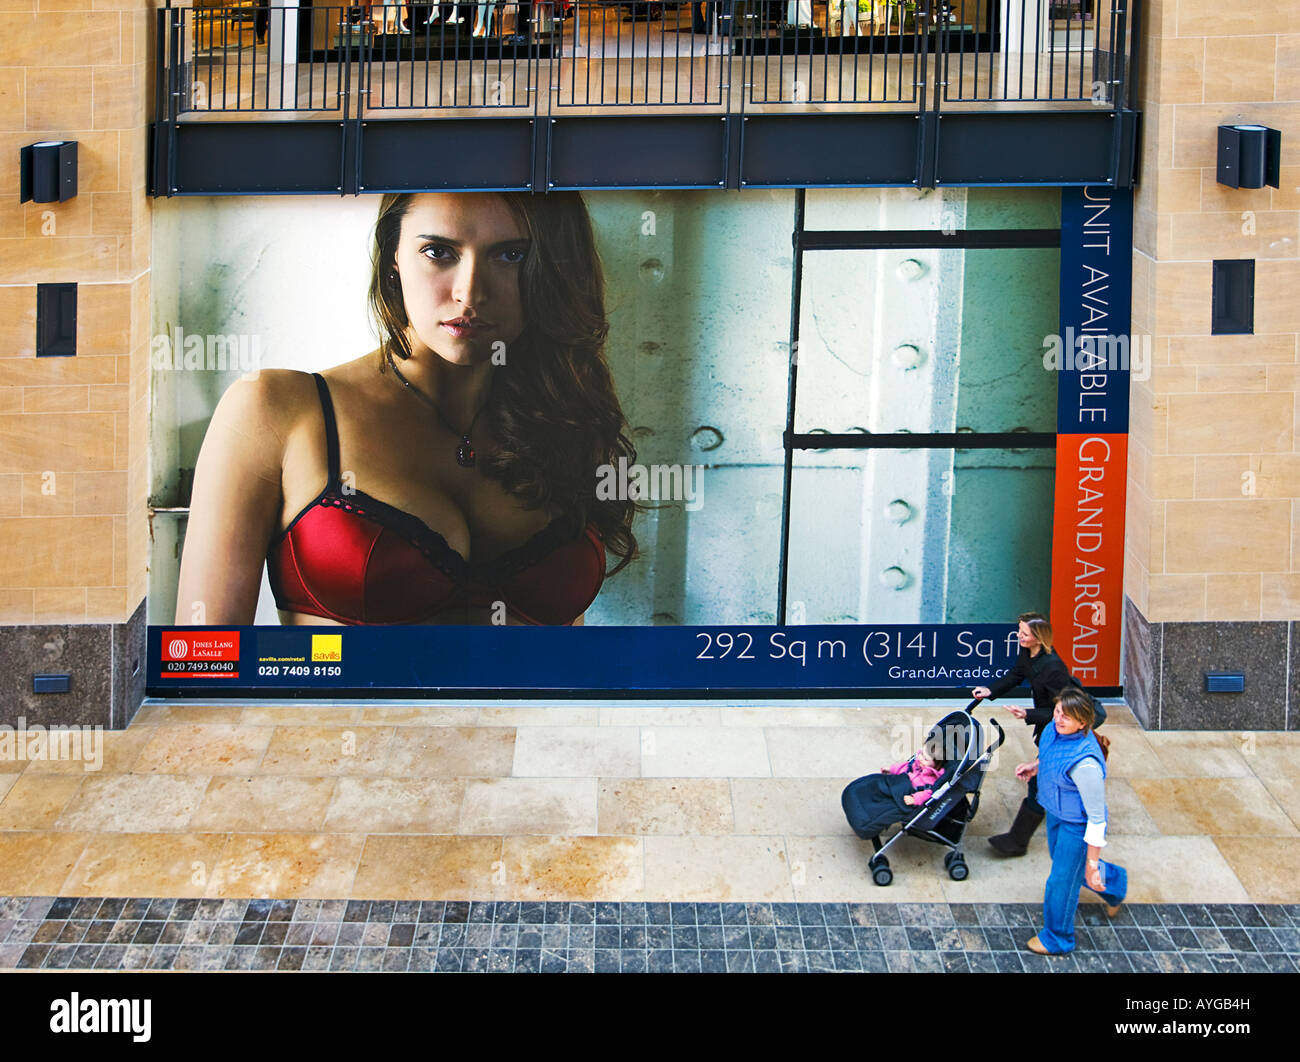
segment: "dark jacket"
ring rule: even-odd
[[[989,686],[991,701],[1022,684],[1030,685],[1035,706],[1026,712],[1025,722],[1034,727],[1034,740],[1036,745],[1044,728],[1052,720],[1056,696],[1067,686],[1083,687],[1070,673],[1062,659],[1054,650],[1044,650],[1031,657],[1028,649],[1021,647],[1015,664],[1003,678]],[[1105,721],[1106,715],[1103,706],[1094,699],[1095,719],[1094,727],[1099,726]]]

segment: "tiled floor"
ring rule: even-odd
[[[58,899],[0,898],[0,928],[9,927],[0,964],[19,968],[308,971],[599,972],[1119,972],[1158,973],[1297,972],[1300,968],[1300,905],[1130,905],[1112,922],[1094,905],[1084,910],[1074,954],[1049,958],[1029,954],[1022,946],[1039,917],[1036,906],[1019,904],[616,903],[287,900]]]
[[[514,910],[566,911],[556,921],[578,926],[594,904],[620,925],[654,925],[647,912],[681,904],[746,913],[747,925],[802,925],[806,910],[873,928],[894,909],[926,911],[924,926],[957,925],[972,910],[987,943],[917,950],[855,940],[855,948],[753,948],[753,963],[798,969],[842,962],[933,964],[901,955],[962,953],[969,969],[1003,961],[988,934],[996,911],[1019,911],[1030,925],[1049,864],[1041,831],[1026,858],[995,860],[983,839],[1007,826],[1022,794],[1012,768],[1032,754],[1028,728],[993,707],[1009,731],[967,838],[970,877],[955,883],[944,872],[941,848],[908,838],[891,850],[894,885],[877,889],[866,871],[870,848],[850,834],[838,802],[847,781],[911,753],[945,708],[802,706],[654,705],[146,705],[128,730],[105,734],[102,767],[50,760],[0,761],[0,895],[47,899],[10,902],[0,921],[0,965],[87,963],[90,951],[30,951],[36,947],[122,945],[94,955],[93,963],[173,965],[185,945],[257,948],[187,927],[147,942],[119,921],[166,921],[99,909],[99,898],[74,905],[76,927],[43,928],[69,918],[38,910],[54,898],[134,897],[203,900],[173,907],[188,921],[243,923],[250,899],[287,901],[288,921],[345,922],[346,901],[371,904],[391,923],[418,924],[411,903],[433,903],[430,925],[518,923]],[[1161,955],[1162,968],[1247,967],[1262,955],[1295,955],[1296,909],[1276,906],[1300,901],[1300,734],[1144,733],[1122,706],[1110,714],[1111,859],[1128,866],[1134,915],[1199,931],[1188,910],[1234,911],[1238,927],[1262,917],[1286,933],[1248,948],[1246,937],[1171,936],[1172,950],[1105,926],[1081,936],[1079,952]],[[509,945],[510,963],[604,968],[614,961],[580,933],[562,948]],[[416,951],[364,963],[503,963],[427,932]],[[183,962],[253,963],[250,952],[191,953]],[[276,948],[303,947],[302,966],[327,961],[311,948],[340,948],[337,935],[329,944],[275,941]],[[663,948],[637,945],[622,964],[664,964]],[[701,964],[732,963],[722,949],[700,946]],[[1098,908],[1085,904],[1081,919],[1096,919]]]

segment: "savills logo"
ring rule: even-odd
[[[311,648],[311,658],[313,662],[341,662],[342,656],[342,636],[313,634]]]

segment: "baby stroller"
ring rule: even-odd
[[[996,720],[988,720],[997,732],[997,738],[986,750],[981,727],[971,713],[980,702],[977,698],[963,710],[946,715],[927,735],[926,745],[936,749],[935,766],[943,772],[933,785],[932,794],[924,804],[914,807],[903,804],[902,797],[910,790],[907,775],[872,774],[851,782],[842,793],[842,803],[847,819],[857,836],[872,843],[875,851],[868,864],[876,886],[888,886],[894,877],[885,853],[904,833],[949,848],[943,863],[953,881],[962,881],[969,875],[961,845],[965,831],[978,810],[980,791],[992,753],[1002,745],[1006,736]],[[882,845],[881,834],[897,822],[901,828]]]

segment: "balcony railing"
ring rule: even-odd
[[[156,118],[166,123],[297,116],[324,119],[708,113],[727,115],[899,111],[1039,110],[1131,107],[1138,0],[715,0],[695,4],[514,1],[506,3],[292,7],[251,3],[158,10]]]

